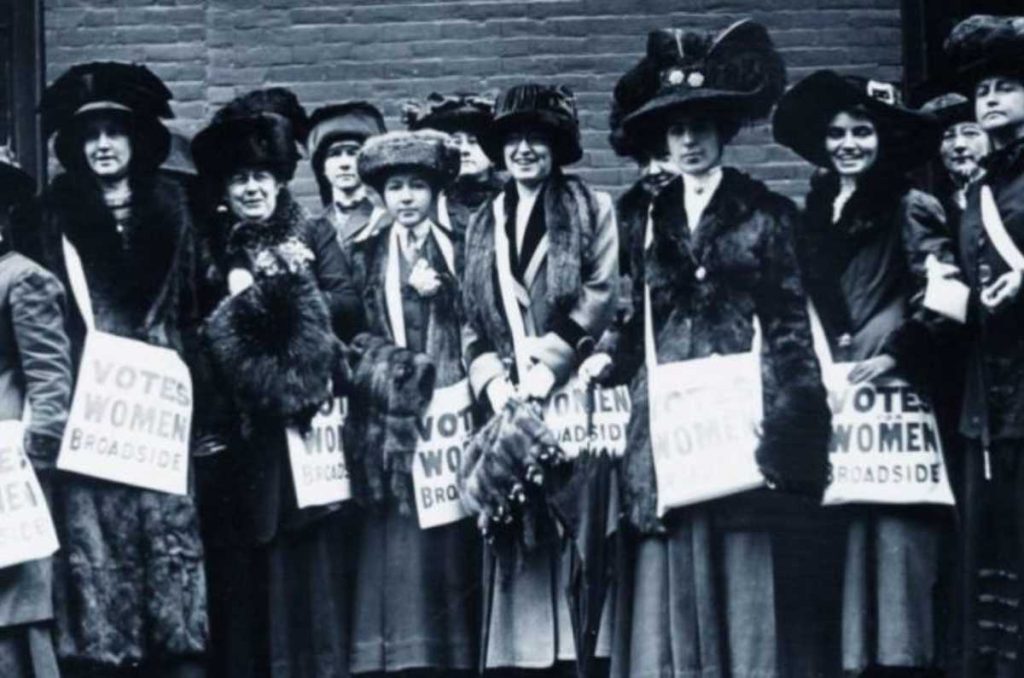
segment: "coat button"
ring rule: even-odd
[[[852,344],[852,336],[848,333],[844,333],[838,338],[837,342],[838,346],[842,348],[849,348]]]
[[[697,281],[702,281],[706,278],[707,274],[705,267],[699,266],[696,270],[694,275]]]

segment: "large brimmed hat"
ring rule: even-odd
[[[310,132],[308,138],[308,147],[311,154],[311,166],[318,185],[322,201],[326,204],[330,201],[331,187],[324,174],[324,163],[326,154],[332,143],[343,140],[353,140],[361,144],[370,137],[386,133],[386,128],[382,114],[376,107],[365,101],[348,101],[324,106],[314,110],[310,117]]]
[[[627,133],[622,122],[627,117],[656,95],[660,83],[658,67],[652,60],[644,57],[621,77],[614,88],[609,117],[609,143],[616,154],[622,157],[631,157],[641,162],[647,154],[646,144],[634,134]]]
[[[968,98],[960,93],[950,92],[935,97],[922,104],[918,110],[932,116],[944,129],[956,124],[968,122],[977,122],[973,102]]]
[[[465,132],[480,136],[493,120],[494,112],[495,95],[458,92],[448,95],[435,92],[428,95],[424,101],[413,100],[406,102],[402,109],[403,120],[410,130],[433,129],[448,133]]]
[[[583,158],[575,96],[570,88],[563,86],[528,83],[514,86],[500,93],[495,103],[494,119],[479,138],[482,148],[498,169],[504,168],[504,141],[510,132],[525,128],[535,129],[547,133],[551,141],[555,164],[560,167],[571,164]]]
[[[653,31],[648,36],[647,53],[640,65],[617,85],[616,99],[623,101],[644,100],[622,120],[624,132],[631,135],[649,134],[652,129],[661,129],[668,117],[696,111],[748,122],[765,117],[785,87],[785,65],[764,26],[746,18],[717,33],[664,29]]]
[[[367,140],[360,151],[357,163],[359,173],[364,182],[380,193],[388,177],[399,171],[413,171],[426,175],[436,188],[441,188],[458,175],[461,162],[459,150],[453,145],[447,134],[434,130],[420,130],[394,132],[378,135]]]
[[[953,28],[944,45],[949,64],[949,74],[946,79],[959,90],[973,96],[973,89],[981,78],[994,75],[1007,75],[1024,79],[1024,16],[1008,16],[974,15],[962,21]]]
[[[197,134],[192,142],[192,155],[199,174],[221,183],[232,173],[243,167],[266,167],[281,181],[288,182],[293,176],[300,156],[296,129],[303,133],[308,123],[304,110],[293,93],[283,88],[272,88],[272,90],[256,90],[231,101],[215,114],[211,124]]]
[[[145,66],[115,61],[94,61],[73,66],[47,87],[42,96],[39,108],[45,136],[55,135],[54,150],[61,164],[70,170],[84,164],[84,133],[86,123],[95,116],[104,115],[122,118],[131,133],[134,168],[146,171],[155,169],[167,157],[171,135],[159,119],[175,117],[169,105],[172,95],[164,83]]]
[[[832,162],[824,146],[827,128],[835,116],[841,111],[857,111],[869,117],[875,125],[881,139],[881,158],[892,170],[907,170],[923,163],[935,153],[942,129],[931,115],[903,107],[899,102],[899,92],[893,84],[849,75],[841,75],[829,70],[821,70],[811,74],[796,84],[779,100],[773,119],[773,133],[777,142],[789,148],[811,163],[831,170]]]

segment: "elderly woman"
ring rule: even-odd
[[[72,67],[45,90],[41,106],[44,129],[54,135],[54,149],[66,172],[55,178],[42,197],[41,250],[44,264],[70,289],[69,275],[82,279],[64,321],[71,343],[75,372],[79,370],[87,327],[176,351],[189,361],[199,315],[193,228],[185,191],[177,181],[157,171],[168,152],[169,134],[159,117],[170,117],[170,91],[144,66],[98,61]],[[206,586],[196,510],[192,496],[168,494],[66,473],[56,482],[53,511],[62,547],[54,562],[58,652],[65,675],[103,673],[107,675],[195,675],[207,646]]]
[[[981,162],[986,175],[968,189],[965,209],[960,222],[960,264],[972,292],[968,319],[969,341],[967,384],[959,429],[967,439],[967,481],[963,534],[966,544],[965,676],[1019,675],[1024,670],[1021,631],[1024,626],[1024,593],[1021,582],[1024,575],[1024,534],[1022,517],[1024,472],[1020,451],[1024,448],[1024,343],[1024,293],[1020,290],[1024,263],[1024,220],[1021,209],[1024,187],[1024,17],[973,16],[955,27],[945,45],[955,80],[974,105],[975,119],[990,138],[993,152]]]
[[[412,476],[414,445],[403,448],[401,489],[375,495],[373,481],[389,453],[368,435],[375,395],[370,375],[389,369],[399,353],[381,348],[361,356],[366,369],[357,366],[346,439],[355,441],[349,452],[357,494],[367,507],[361,516],[352,621],[351,670],[353,674],[404,675],[409,671],[448,676],[468,675],[478,662],[480,541],[471,522],[464,519],[434,526],[417,517]],[[370,138],[359,153],[358,168],[363,181],[381,196],[391,217],[389,224],[356,239],[352,251],[357,280],[364,298],[368,334],[394,347],[420,355],[423,373],[435,377],[425,396],[461,388],[463,402],[469,403],[469,391],[461,358],[459,281],[462,268],[461,244],[431,219],[437,194],[458,174],[458,151],[444,134],[426,130],[392,133]],[[368,338],[363,334],[354,341],[357,351]]]
[[[463,294],[466,316],[462,344],[472,390],[499,413],[517,388],[523,398],[543,401],[555,386],[562,385],[577,368],[579,345],[597,339],[609,324],[614,311],[618,269],[617,234],[611,197],[592,190],[580,179],[562,170],[582,157],[574,96],[564,87],[525,84],[507,89],[497,99],[494,119],[481,140],[488,157],[511,176],[500,194],[488,201],[471,220],[466,239],[467,264]],[[573,637],[565,597],[567,566],[554,542],[527,555],[521,570],[498,573],[503,582],[493,593],[486,652],[487,667],[555,672],[557,663],[574,659]],[[507,317],[503,301],[514,288],[516,304]],[[509,275],[495,276],[496,270],[507,270]],[[598,652],[607,657],[607,645]]]
[[[595,354],[581,371],[615,382],[630,382],[633,405],[622,472],[626,517],[639,536],[631,547],[632,572],[623,583],[625,604],[616,610],[616,645],[611,668],[614,676],[701,675],[710,670],[732,676],[786,675],[782,661],[771,516],[783,515],[793,500],[779,492],[757,489],[657,512],[659,489],[650,415],[648,366],[751,352],[757,324],[763,337],[760,357],[765,419],[755,461],[772,486],[817,494],[824,485],[829,416],[807,320],[804,297],[789,236],[797,211],[792,203],[738,170],[721,165],[724,150],[744,123],[766,115],[783,88],[785,68],[764,27],[746,19],[714,35],[666,29],[651,32],[644,61],[619,84],[615,99],[638,98],[623,121],[623,132],[650,157],[667,157],[681,172],[654,196],[643,238],[634,234],[629,247],[635,312],[611,355]]]
[[[348,675],[348,565],[341,545],[351,539],[337,504],[300,509],[289,459],[289,445],[303,445],[299,434],[307,430],[315,412],[345,377],[332,368],[340,363],[340,344],[331,329],[346,330],[358,303],[333,229],[309,221],[287,190],[298,160],[296,133],[305,124],[305,113],[287,90],[258,90],[228,103],[193,141],[193,152],[201,180],[217,206],[208,228],[212,265],[207,282],[218,305],[205,321],[203,336],[208,362],[205,378],[222,398],[211,430],[221,440],[221,449],[203,460],[200,469],[206,542],[209,550],[213,668],[218,676],[282,676],[327,678]]]
[[[776,139],[825,171],[813,178],[804,216],[796,231],[797,255],[811,300],[820,317],[834,362],[860,361],[850,374],[851,382],[868,381],[899,368],[927,397],[929,371],[927,329],[934,321],[912,302],[925,285],[925,262],[928,255],[952,268],[953,248],[938,200],[911,188],[904,172],[926,161],[938,146],[940,130],[928,116],[898,106],[894,86],[820,70],[798,83],[781,99],[773,121]],[[822,537],[822,552],[846,555],[830,590],[838,591],[842,581],[842,669],[871,675],[895,669],[933,669],[942,659],[935,642],[944,629],[943,608],[937,595],[944,534],[951,528],[949,508],[876,504],[827,510],[836,524]]]

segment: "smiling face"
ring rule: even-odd
[[[677,165],[671,161],[666,157],[648,159],[646,163],[641,166],[641,180],[647,190],[653,193],[658,191],[666,185],[675,177],[679,175],[680,171]]]
[[[944,131],[940,147],[940,154],[944,166],[951,176],[958,180],[965,181],[977,175],[980,170],[979,162],[990,150],[989,138],[980,125],[974,122],[960,122],[948,126]]]
[[[988,134],[1003,138],[1014,139],[1024,137],[1024,81],[1017,78],[998,76],[981,79],[975,90],[975,110],[977,121]]]
[[[384,183],[382,197],[389,212],[400,225],[407,227],[414,227],[426,220],[430,212],[434,198],[434,191],[428,179],[417,172],[397,172],[388,177]]]
[[[718,127],[713,120],[707,117],[683,117],[669,125],[666,132],[666,144],[668,160],[677,167],[681,173],[693,175],[701,175],[718,166],[721,162],[724,144]]]
[[[856,177],[868,171],[877,162],[879,151],[879,138],[877,130],[873,122],[861,113],[843,111],[837,114],[828,125],[825,137],[825,148],[834,168],[841,176]]]
[[[353,139],[346,139],[332,142],[326,152],[324,162],[324,175],[334,190],[344,193],[352,192],[362,185],[357,169],[357,159],[361,143]]]
[[[508,172],[515,181],[526,186],[537,186],[550,176],[554,165],[552,145],[549,135],[540,131],[528,129],[511,132],[506,138],[503,147],[503,155]]]
[[[269,218],[274,212],[282,185],[270,171],[263,168],[243,168],[229,176],[226,187],[226,197],[230,210],[236,218],[251,221],[263,221]]]
[[[126,124],[118,118],[97,114],[85,122],[84,139],[84,155],[89,169],[101,180],[114,180],[122,178],[127,175],[132,156],[132,149],[129,131]]]
[[[481,147],[475,134],[462,131],[455,131],[450,135],[454,144],[460,151],[460,176],[479,176],[490,170],[492,163]]]

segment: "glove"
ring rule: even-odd
[[[493,412],[497,413],[503,409],[510,398],[514,396],[515,390],[511,383],[506,379],[502,377],[496,377],[489,382],[486,388],[486,392]]]
[[[520,383],[520,389],[525,398],[544,401],[550,393],[555,383],[555,376],[551,369],[542,363],[536,361],[527,371]]]
[[[609,354],[601,352],[593,354],[583,361],[578,370],[578,376],[584,387],[589,387],[593,382],[600,383],[607,378],[611,371],[612,364],[612,360]]]
[[[249,287],[254,283],[254,277],[248,270],[241,268],[235,268],[230,271],[228,277],[228,287],[231,295],[235,295],[243,291]]]

